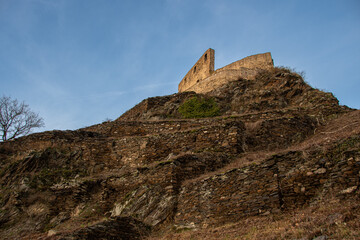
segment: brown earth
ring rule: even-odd
[[[0,143],[0,235],[2,239],[222,239],[351,239],[358,239],[360,235],[359,227],[360,119],[360,111],[341,106],[333,95],[312,88],[304,82],[300,75],[283,68],[276,68],[259,74],[255,80],[238,79],[204,95],[188,92],[146,99],[115,120],[73,131],[53,131],[34,134],[14,140]],[[194,96],[214,98],[220,108],[220,115],[212,118],[184,119],[178,109],[185,101]]]

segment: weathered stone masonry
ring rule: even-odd
[[[192,86],[198,82],[210,76],[214,71],[215,52],[213,49],[209,48],[200,58],[195,64],[189,71],[182,80],[179,85],[179,92],[180,92],[184,91]]]
[[[217,87],[239,78],[254,79],[259,70],[265,70],[273,68],[274,64],[270,52],[249,56],[226,66],[218,69],[214,72],[215,58],[215,52],[213,49],[209,48],[195,64],[185,76],[180,83],[178,87],[178,92],[190,91],[194,91],[198,93],[205,93],[217,88]]]

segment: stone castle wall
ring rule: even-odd
[[[258,71],[254,69],[244,68],[239,68],[241,69],[216,70],[212,75],[193,85],[186,89],[186,91],[193,91],[197,93],[205,93],[215,89],[231,81],[233,81],[238,80],[240,76],[241,77],[245,79],[255,79],[255,77],[258,72]]]
[[[194,85],[198,82],[210,76],[214,70],[214,55],[215,51],[213,49],[209,48],[200,58],[184,77],[180,83],[178,87],[179,92],[181,92],[185,91],[190,87]]]
[[[218,71],[234,69],[248,68],[249,69],[271,69],[273,66],[273,62],[270,51],[266,53],[253,55],[252,55],[232,63],[224,67],[217,70]]]
[[[251,80],[254,80],[259,70],[266,70],[274,67],[273,60],[270,52],[249,56],[240,60],[218,69],[214,71],[214,60],[215,51],[209,48],[184,77],[178,87],[178,92],[193,91],[200,93],[208,92],[228,82],[243,78]]]

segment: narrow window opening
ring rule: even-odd
[[[194,72],[195,74],[196,71],[196,67],[195,65],[193,73]]]
[[[205,61],[207,61],[207,55],[206,53],[204,57]]]

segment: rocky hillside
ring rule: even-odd
[[[206,94],[187,92],[146,99],[115,120],[73,131],[56,131],[37,133],[0,144],[0,235],[2,239],[251,239],[356,239],[360,237],[359,175],[360,171],[360,111],[341,106],[333,95],[310,87],[300,75],[284,68],[276,68],[259,73],[255,80],[238,79]]]

